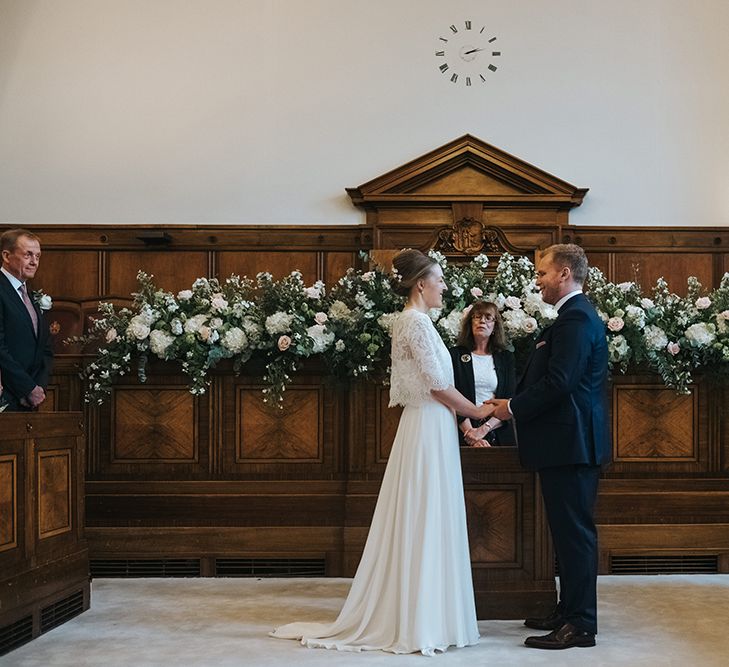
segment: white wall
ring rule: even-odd
[[[0,223],[359,223],[364,216],[350,204],[343,188],[357,185],[468,132],[591,192],[570,219],[585,225],[729,225],[729,85],[729,2],[723,0],[241,0],[0,0]],[[499,71],[483,86],[452,85],[438,70],[434,54],[438,36],[465,19],[488,25],[503,53]]]

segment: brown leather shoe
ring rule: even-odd
[[[574,647],[590,647],[595,646],[595,635],[578,629],[573,625],[569,623],[564,623],[560,628],[544,636],[536,636],[528,637],[525,641],[525,646],[533,648],[556,650]]]
[[[549,616],[538,618],[534,617],[532,618],[528,618],[524,621],[524,625],[530,628],[540,630],[555,630],[560,628],[565,623],[557,609],[556,608]]]

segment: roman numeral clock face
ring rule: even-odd
[[[454,24],[438,38],[438,44],[435,51],[435,55],[440,72],[454,84],[469,86],[486,83],[489,78],[498,70],[497,66],[501,53],[496,44],[497,38],[488,32],[485,25],[475,24],[468,20],[458,25]]]

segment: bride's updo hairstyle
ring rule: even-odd
[[[393,275],[391,279],[391,283],[393,291],[400,296],[408,297],[412,288],[414,287],[419,279],[426,277],[438,262],[416,249],[407,248],[398,252],[393,259],[392,263],[393,267]]]

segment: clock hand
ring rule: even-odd
[[[464,52],[464,55],[466,55],[481,51],[485,50],[483,49],[485,48],[475,48]]]

